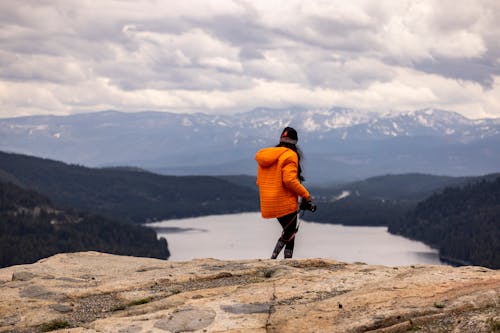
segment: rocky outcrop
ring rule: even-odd
[[[91,252],[56,255],[30,265],[8,267],[0,270],[0,332],[38,332],[58,329],[62,332],[81,333],[108,332],[130,333],[151,332],[401,332],[411,331],[432,332],[498,332],[500,328],[500,272],[479,267],[418,266],[398,267],[371,266],[359,263],[349,264],[323,259],[222,261],[211,259],[203,259],[186,262],[173,262],[154,259],[120,256]]]

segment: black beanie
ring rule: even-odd
[[[290,127],[286,127],[283,131],[280,137],[280,143],[287,143],[295,145],[298,141],[298,137],[297,132],[296,130]]]

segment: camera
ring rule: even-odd
[[[300,210],[308,210],[312,212],[315,212],[317,207],[316,205],[311,202],[313,201],[308,201],[303,198],[301,200],[300,206]]]

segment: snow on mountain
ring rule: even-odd
[[[454,112],[432,109],[428,109],[399,113],[389,112],[382,114],[351,109],[337,107],[329,109],[282,109],[260,108],[251,111],[228,116],[199,114],[179,114],[152,112],[132,113],[122,113],[110,111],[62,117],[58,116],[42,116],[0,119],[0,133],[7,135],[11,133],[26,133],[30,135],[43,134],[62,136],[65,130],[71,130],[73,126],[85,126],[96,129],[103,128],[130,128],[139,127],[145,130],[177,127],[186,127],[196,131],[202,127],[223,128],[230,128],[236,131],[255,129],[262,129],[266,131],[279,130],[287,126],[295,126],[303,132],[313,135],[341,130],[342,133],[357,128],[363,128],[365,134],[372,137],[376,135],[399,136],[428,135],[432,133],[439,135],[448,135],[462,133],[467,130],[471,133],[479,133],[483,135],[498,134],[500,119],[492,119],[470,120]]]
[[[296,108],[282,109],[262,108],[231,115],[181,114],[154,112],[126,113],[111,111],[65,116],[40,116],[0,119],[0,150],[17,152],[91,166],[114,165],[128,165],[157,169],[176,174],[255,173],[253,155],[258,148],[276,144],[282,129],[287,126],[295,127],[299,133],[299,144],[307,152],[305,162],[311,178],[327,178],[334,173],[339,180],[348,177],[352,179],[384,173],[414,171],[455,175],[484,173],[499,170],[500,158],[497,152],[500,145],[500,119],[488,119],[472,120],[453,112],[434,109],[427,109],[404,112],[387,112],[383,114],[338,107],[326,109],[308,109]]]
[[[288,110],[260,108],[253,111],[232,116],[228,120],[232,126],[241,129],[249,128],[258,129],[264,129],[268,132],[274,133],[286,126],[295,126],[306,138],[325,134],[329,134],[343,139],[352,138],[363,139],[405,136],[449,136],[454,135],[461,140],[467,141],[499,134],[498,120],[484,119],[480,121],[468,119],[457,113],[433,109],[428,109],[399,113],[389,112],[381,114],[344,108],[318,109],[307,110],[303,109]],[[261,134],[266,138],[266,133]]]

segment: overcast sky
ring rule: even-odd
[[[125,111],[153,110],[179,112],[229,113],[247,111],[258,106],[324,108],[339,106],[378,111],[406,111],[430,107],[456,111],[471,118],[500,117],[500,0],[373,1],[341,0],[336,1],[208,0],[204,1],[118,0],[18,0],[0,2],[0,117],[39,114],[67,114],[111,109]]]

